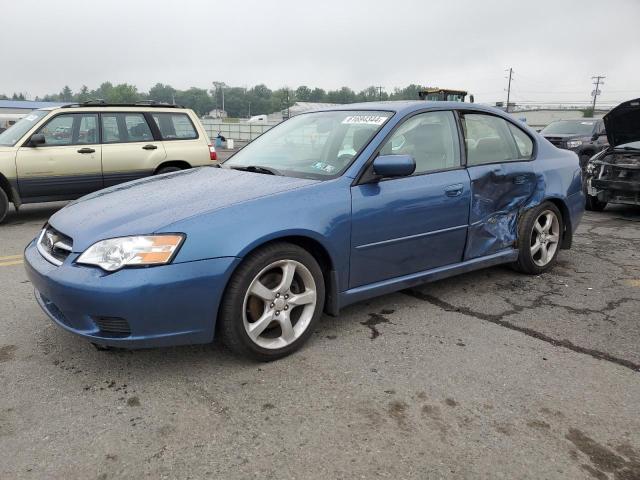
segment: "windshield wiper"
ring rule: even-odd
[[[251,166],[231,166],[227,168],[229,168],[241,171],[246,171],[256,173],[266,174],[273,175],[283,175],[275,169],[269,167],[255,166],[249,165]]]
[[[640,148],[636,147],[624,146],[626,147],[614,147],[614,150],[633,151],[640,151]]]

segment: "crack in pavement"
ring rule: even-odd
[[[636,372],[640,371],[640,364],[598,350],[582,347],[573,343],[567,339],[560,340],[549,336],[533,329],[516,325],[503,319],[504,317],[520,312],[527,307],[517,306],[500,314],[491,314],[475,311],[467,307],[457,307],[441,299],[414,289],[407,289],[400,292],[404,294],[429,303],[446,311],[455,312],[481,320],[487,321],[511,330],[517,331],[531,337],[548,343],[556,347],[563,347],[575,352],[588,355],[594,358],[607,361],[624,367]]]

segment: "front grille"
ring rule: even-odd
[[[109,336],[125,337],[131,335],[131,330],[129,324],[126,319],[118,317],[93,317],[93,319],[99,329],[101,334]]]
[[[71,238],[54,229],[54,228],[47,224],[42,231],[37,241],[37,247],[42,256],[50,262],[56,265],[60,266],[72,251],[73,242]]]

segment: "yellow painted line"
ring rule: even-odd
[[[23,264],[23,262],[22,260],[18,260],[16,261],[0,262],[0,267],[10,266],[15,265]]]
[[[7,260],[22,259],[23,257],[23,255],[10,255],[8,256],[0,256],[0,262]]]
[[[639,287],[640,289],[640,279],[630,279],[625,282],[630,286],[635,287]]]

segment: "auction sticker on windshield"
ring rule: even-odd
[[[353,116],[348,116],[341,122],[344,124],[356,124],[377,125],[381,125],[389,118],[385,116],[373,115],[355,115]]]

